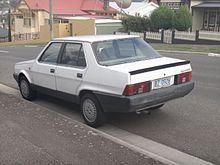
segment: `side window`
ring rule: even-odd
[[[85,67],[86,65],[86,64],[83,48],[81,44],[67,43],[64,49],[60,64],[64,64],[72,66]]]
[[[52,63],[56,63],[58,58],[59,53],[62,45],[62,43],[51,43],[49,46],[40,58],[39,61],[40,62]]]

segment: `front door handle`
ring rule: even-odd
[[[82,78],[83,74],[79,73],[77,73],[77,78]]]
[[[50,73],[55,73],[55,69],[50,69]]]

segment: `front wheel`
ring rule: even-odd
[[[30,101],[34,99],[35,99],[36,95],[36,91],[32,90],[30,86],[30,84],[27,79],[23,76],[22,76],[19,81],[19,86],[20,92],[23,98]]]
[[[81,99],[81,106],[80,104],[82,115],[85,121],[88,125],[92,127],[96,127],[100,126],[104,124],[106,120],[105,113],[104,113],[100,104],[97,99],[93,94],[89,93],[83,95]]]

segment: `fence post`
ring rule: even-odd
[[[144,31],[143,34],[144,34],[143,37],[144,41],[146,41],[146,31]]]
[[[171,44],[175,43],[174,42],[175,36],[175,30],[172,31],[172,35],[171,38],[172,36],[171,40]]]
[[[199,30],[196,30],[195,41],[198,42],[199,38]]]
[[[164,40],[164,30],[165,29],[161,30],[161,41],[163,44]]]

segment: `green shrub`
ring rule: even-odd
[[[150,21],[148,17],[141,17],[137,16],[139,17],[133,16],[125,16],[127,17],[123,17],[122,20],[122,24],[125,30],[128,31],[139,32],[143,32],[149,30],[150,26]]]
[[[172,29],[173,25],[173,17],[174,13],[173,10],[166,6],[160,6],[159,8],[155,9],[152,13],[150,17],[151,27],[152,29],[156,30],[163,29],[167,30],[168,29]]]
[[[187,6],[185,5],[183,6],[181,6],[180,9],[177,10],[174,15],[173,24],[175,29],[181,31],[187,31],[192,25],[192,16]]]

